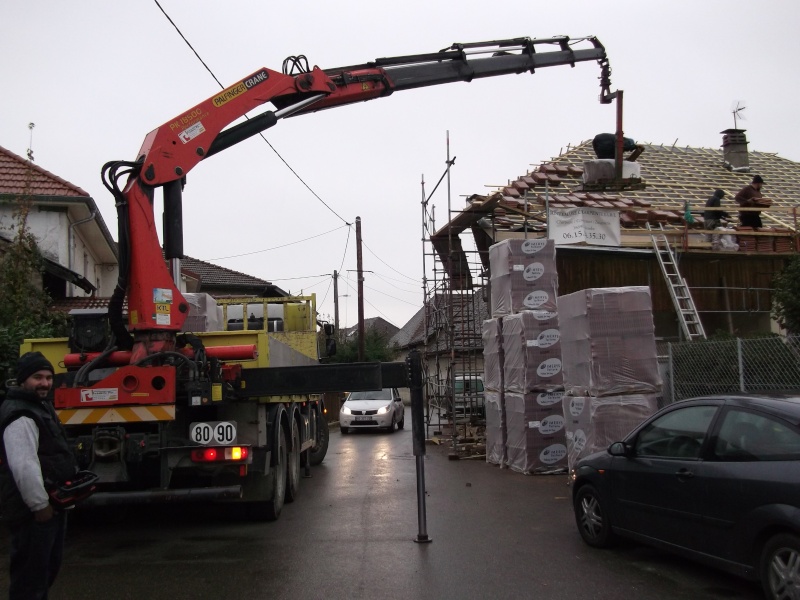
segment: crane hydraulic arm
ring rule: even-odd
[[[545,39],[524,38],[454,45],[438,52],[380,59],[365,64],[331,69],[309,68],[303,56],[286,59],[283,72],[261,68],[153,130],[146,137],[135,162],[109,162],[104,168],[104,182],[117,199],[120,249],[120,278],[110,306],[110,318],[118,347],[135,347],[132,362],[155,352],[172,350],[175,338],[188,314],[188,306],[173,281],[177,275],[166,267],[164,258],[177,261],[182,257],[182,189],[186,174],[204,159],[275,125],[282,118],[387,96],[396,91],[507,74],[533,73],[539,68],[596,60],[600,66],[601,103],[609,103],[615,96],[610,91],[610,68],[603,45],[594,37],[572,39],[564,36]],[[153,198],[155,187],[164,187],[164,254],[154,225]],[[269,102],[276,108],[229,127],[229,125],[255,108]],[[127,331],[122,321],[122,304],[127,294],[129,320]],[[125,174],[130,175],[123,191],[118,187],[116,179]]]

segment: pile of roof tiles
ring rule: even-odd
[[[775,238],[774,247],[775,252],[792,252],[794,249],[794,244],[791,237],[787,236],[779,236]],[[775,232],[791,234],[791,230],[787,228],[775,228]]]
[[[759,252],[775,252],[775,237],[769,236],[760,236],[756,238],[756,250]],[[764,228],[759,230],[762,232],[765,232]]]
[[[737,242],[739,245],[739,251],[746,252],[751,252],[756,251],[756,242],[757,236],[751,234],[755,232],[755,229],[751,227],[738,226],[736,227],[737,235]]]

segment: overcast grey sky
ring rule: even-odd
[[[615,105],[600,105],[596,63],[539,70],[535,75],[507,76],[408,91],[382,99],[286,120],[264,133],[271,145],[256,137],[202,163],[189,173],[184,198],[186,254],[275,282],[291,292],[316,293],[322,315],[333,315],[332,271],[340,270],[340,319],[344,327],[357,322],[355,233],[313,196],[306,184],[346,221],[363,220],[366,317],[381,316],[401,327],[422,304],[422,177],[429,193],[445,169],[447,131],[454,163],[448,200],[454,208],[463,206],[465,196],[490,192],[572,145],[615,128]],[[519,37],[597,36],[606,48],[611,63],[613,89],[625,90],[624,133],[640,142],[719,148],[722,130],[733,126],[732,108],[741,101],[750,148],[800,160],[798,116],[800,3],[787,1],[548,1],[518,0],[442,2],[436,0],[364,3],[359,0],[271,2],[248,0],[226,2],[158,0],[221,83],[226,87],[263,66],[280,72],[285,57],[302,54],[321,68],[363,63],[377,58],[436,51],[452,44]],[[152,0],[109,2],[105,0],[4,0],[0,5],[0,145],[24,157],[30,142],[29,122],[35,123],[32,145],[36,164],[91,193],[115,238],[117,224],[112,198],[100,182],[100,168],[111,159],[134,159],[147,133],[217,92],[218,85]],[[448,199],[446,186],[433,197],[438,226],[446,221]]]

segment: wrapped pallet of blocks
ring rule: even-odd
[[[509,468],[522,473],[552,472],[566,466],[566,443],[561,399],[563,395],[563,382],[561,368],[560,333],[557,327],[557,314],[540,311],[524,311],[503,318],[502,336],[504,355],[504,394],[506,425],[506,463]]]
[[[618,396],[595,397],[581,396],[563,396],[563,412],[565,419],[565,429],[568,467],[573,469],[577,460],[592,453],[606,450],[612,443],[620,441],[638,425],[657,410],[658,406],[657,396],[653,394],[627,394]]]
[[[506,423],[505,410],[503,394],[503,375],[504,353],[502,345],[502,319],[490,319],[483,321],[482,330],[484,365],[484,388],[486,431],[486,459],[488,463],[505,466]]]
[[[578,458],[606,449],[611,443],[622,440],[631,430],[657,410],[657,396],[661,391],[662,381],[659,373],[650,292],[648,287],[591,288],[559,297],[559,322],[562,335],[561,339],[565,396],[563,400],[569,469],[573,468]]]
[[[207,293],[184,293],[183,295],[189,306],[189,313],[181,331],[197,332],[222,331],[223,329],[222,307],[218,305],[215,299]]]
[[[567,467],[567,454],[565,424],[562,405],[563,399],[563,391],[521,393],[506,391],[504,395],[507,428],[506,451],[506,464],[510,469],[525,474],[548,473],[565,471]]]
[[[658,367],[650,291],[647,286],[613,288],[592,288],[558,297],[558,311],[563,369],[563,378],[566,394],[574,396],[614,396],[632,393],[656,394],[660,392],[662,383]]]
[[[491,315],[496,318],[526,310],[534,310],[555,311],[557,298],[557,277],[554,241],[541,238],[535,239],[517,239],[505,240],[491,246],[489,250],[491,299]]]

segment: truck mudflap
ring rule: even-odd
[[[242,498],[243,492],[241,485],[234,486],[203,488],[193,488],[170,490],[153,490],[118,492],[97,492],[79,505],[83,508],[128,504],[182,503],[187,502],[204,502],[226,500],[234,500]]]

